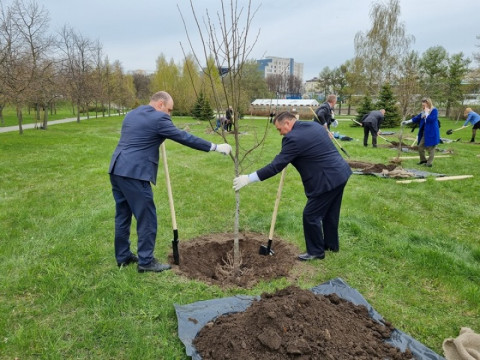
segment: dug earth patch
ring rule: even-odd
[[[225,288],[236,286],[244,288],[251,288],[260,281],[266,281],[281,277],[286,277],[297,262],[296,258],[300,251],[294,245],[276,238],[273,241],[272,249],[276,254],[264,256],[259,254],[260,245],[267,246],[268,236],[263,234],[247,232],[239,234],[239,245],[241,258],[239,271],[236,275],[233,270],[233,253],[234,237],[233,233],[218,233],[205,235],[186,241],[179,241],[179,251],[180,261],[178,266],[174,265],[172,254],[168,257],[174,271],[181,275]]]

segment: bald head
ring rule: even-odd
[[[160,91],[158,92],[157,92],[151,96],[149,105],[156,109],[155,110],[164,112],[170,115],[171,111],[173,110],[173,106],[174,104],[173,99],[170,94],[164,91]]]

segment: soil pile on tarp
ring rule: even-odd
[[[347,160],[347,161],[349,165],[352,169],[358,169],[362,171],[364,173],[382,173],[383,170],[392,171],[399,166],[396,164],[389,164],[387,165],[379,163],[375,164],[366,162],[354,161]]]
[[[179,266],[173,265],[173,258],[170,254],[169,261],[173,266],[174,271],[184,276],[224,287],[236,286],[247,288],[254,286],[258,282],[286,276],[294,265],[299,251],[295,246],[274,237],[272,247],[275,255],[265,256],[259,254],[260,245],[266,246],[268,241],[268,235],[247,232],[240,234],[239,244],[241,256],[240,273],[236,275],[233,270],[233,253],[234,235],[230,233],[221,233],[204,235],[187,241],[179,241],[179,248],[180,262]]]
[[[415,359],[408,349],[403,353],[383,340],[390,338],[393,326],[387,322],[383,325],[372,319],[365,306],[357,305],[340,298],[336,294],[324,295],[316,295],[310,291],[300,289],[294,285],[273,294],[263,294],[260,300],[254,302],[246,311],[218,317],[215,321],[204,326],[194,341],[194,346],[203,359],[233,359],[240,360],[263,359],[267,360],[276,359],[344,359],[367,360],[381,359],[402,360]]]

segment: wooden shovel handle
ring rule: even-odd
[[[166,180],[167,190],[168,196],[171,215],[172,220],[172,224],[173,230],[177,230],[177,227],[175,211],[172,192],[170,179],[169,174],[167,159],[166,152],[165,143],[163,142],[160,147],[161,151],[162,160],[163,160],[164,169]]]
[[[285,178],[286,171],[287,167],[285,167],[282,171],[276,198],[272,217],[269,235],[269,240],[272,240],[276,221],[278,210],[280,200],[283,187]]]

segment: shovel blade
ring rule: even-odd
[[[450,135],[454,132],[452,131],[454,130],[451,129],[447,130],[446,134],[449,135]]]
[[[261,245],[259,250],[259,254],[264,256],[273,255],[275,254],[273,250],[271,248],[272,240],[270,239],[268,240],[268,244],[267,246]]]
[[[178,230],[176,229],[175,228],[173,232],[174,234],[174,238],[172,242],[172,246],[174,262],[175,265],[179,265],[180,263],[178,245],[179,241],[178,240]]]
[[[262,245],[259,250],[259,254],[264,256],[273,255],[275,254],[274,251],[267,246]]]

